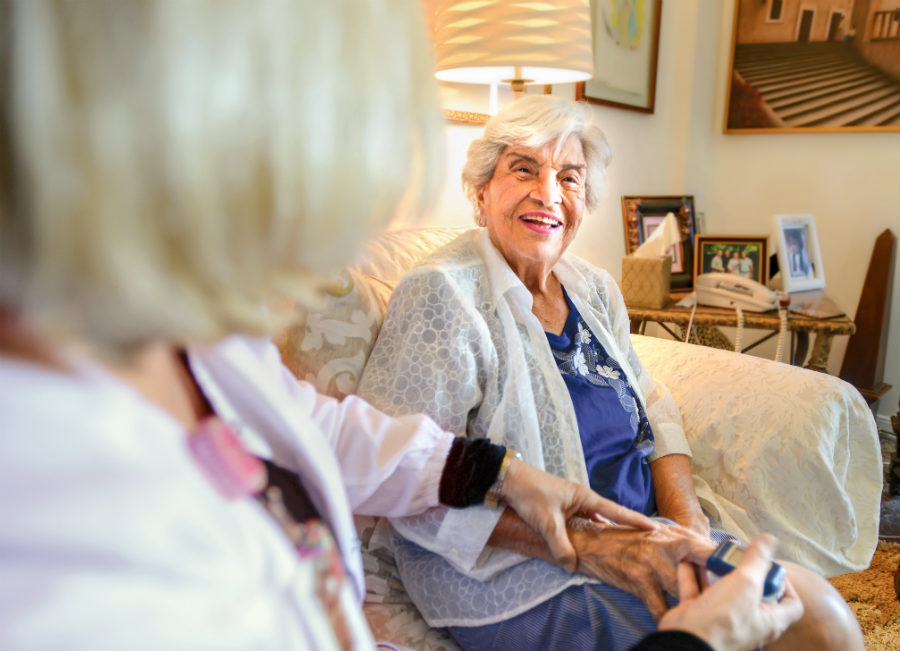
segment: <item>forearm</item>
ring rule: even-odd
[[[689,456],[681,454],[671,454],[653,461],[650,465],[659,515],[673,520],[683,526],[708,530],[708,522],[700,506],[693,483]]]
[[[503,549],[553,564],[558,564],[552,555],[545,539],[533,529],[511,508],[506,508],[501,516],[488,541],[489,546]],[[594,527],[600,530],[602,525],[590,522],[582,518],[575,517],[567,523],[567,532]]]
[[[548,546],[544,538],[521,519],[513,509],[507,507],[502,514],[488,541],[489,546],[507,550],[551,563],[555,563]]]

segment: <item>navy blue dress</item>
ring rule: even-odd
[[[645,412],[620,365],[607,353],[588,328],[577,309],[563,289],[570,311],[562,334],[545,333],[572,400],[576,416],[591,487],[604,497],[648,515],[656,512],[653,484],[647,459],[654,449],[653,434]]]

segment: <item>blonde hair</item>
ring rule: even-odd
[[[75,332],[107,347],[129,348],[154,340],[177,342],[213,340],[236,331],[262,333],[267,325],[261,305],[276,288],[293,290],[346,264],[360,244],[394,217],[400,204],[415,211],[431,193],[439,175],[443,141],[430,58],[418,4],[397,0],[255,0],[153,0],[56,2],[43,0],[17,0],[0,8],[0,304],[38,319],[67,323]]]
[[[580,140],[586,163],[585,202],[587,210],[592,210],[598,201],[604,184],[606,169],[612,157],[604,132],[594,123],[592,112],[586,104],[549,95],[526,95],[504,108],[488,121],[481,136],[470,144],[462,174],[463,188],[474,208],[476,224],[484,226],[477,197],[493,176],[498,161],[506,147],[517,146],[540,148],[554,141],[559,148],[571,134]]]

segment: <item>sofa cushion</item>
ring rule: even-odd
[[[458,236],[467,228],[430,228],[394,231],[385,233],[368,244],[364,249],[357,263],[343,272],[339,281],[314,308],[295,306],[287,325],[273,336],[285,364],[297,378],[311,382],[320,392],[340,399],[356,391],[359,379],[383,322],[387,302],[394,287],[405,272],[434,250]]]
[[[319,305],[312,308],[297,307],[287,326],[273,337],[285,364],[295,376],[313,384],[319,392],[341,399],[356,390],[360,376],[382,325],[386,304],[393,287],[390,283],[363,275],[350,268],[342,273],[340,285],[326,294]]]
[[[802,564],[828,576],[867,568],[877,542],[880,491],[882,487],[880,450],[873,416],[856,388],[834,376],[753,356],[659,338],[632,335],[632,342],[640,359],[653,376],[669,388],[682,414],[685,431],[693,453],[692,468],[696,482],[709,484],[716,504],[703,504],[728,530],[746,540],[765,530],[779,537],[779,556]]]

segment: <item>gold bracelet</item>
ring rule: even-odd
[[[501,493],[504,481],[510,465],[513,459],[522,459],[522,455],[511,448],[507,447],[505,455],[502,461],[498,475],[494,482],[486,493],[484,503],[489,508],[496,509],[502,507],[502,497]]]

